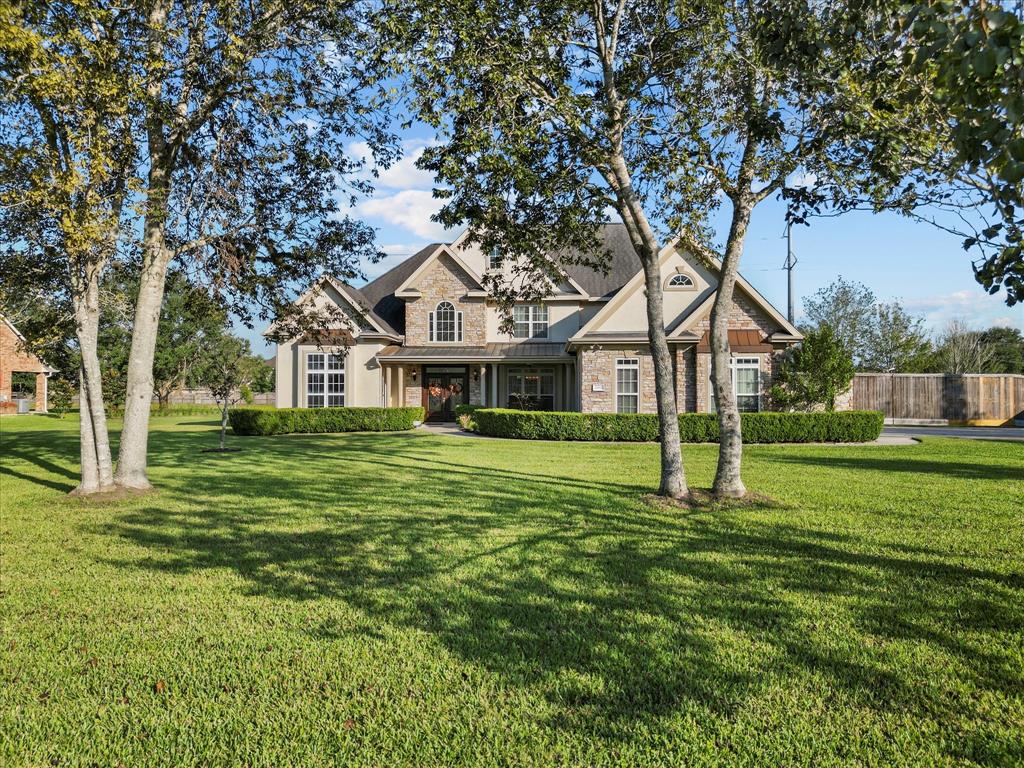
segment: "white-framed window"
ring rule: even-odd
[[[639,358],[621,358],[616,360],[616,411],[620,413],[639,413],[639,394],[640,390],[639,371]]]
[[[496,270],[501,269],[503,259],[500,251],[497,247],[493,247],[488,254],[488,270]]]
[[[732,387],[739,412],[758,412],[761,406],[760,361],[758,357],[732,357],[729,363]],[[717,412],[717,403],[713,387],[709,378],[709,396],[708,401],[711,412]]]
[[[340,407],[345,405],[345,384],[344,355],[320,352],[307,353],[307,408],[326,407]]]
[[[523,410],[536,410],[549,411],[554,409],[555,380],[553,368],[521,368],[509,370],[508,379],[508,407]]]
[[[687,289],[694,288],[695,284],[693,280],[689,275],[682,273],[676,273],[669,278],[665,284],[666,289]]]
[[[451,302],[441,301],[433,311],[429,313],[428,323],[429,327],[429,339],[433,342],[461,342],[463,338],[463,313],[457,310]]]
[[[548,338],[548,310],[546,306],[541,304],[519,304],[513,307],[513,317],[514,325],[513,338]]]

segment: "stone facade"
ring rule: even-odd
[[[0,403],[10,403],[12,396],[12,374],[18,372],[35,373],[35,410],[45,412],[47,408],[46,396],[47,388],[45,365],[39,358],[23,349],[21,340],[8,323],[0,319]],[[0,406],[6,408],[12,406]]]
[[[406,300],[406,337],[405,342],[406,346],[428,345],[432,344],[429,337],[429,313],[435,310],[440,301],[447,300],[463,313],[463,340],[457,344],[471,346],[483,346],[486,342],[486,308],[484,298],[466,298],[467,291],[479,289],[472,279],[449,255],[444,254],[431,264],[414,286],[422,295],[418,298]]]
[[[620,358],[634,358],[639,360],[639,378],[640,384],[639,413],[657,413],[653,361],[647,348],[610,348],[602,346],[579,350],[578,357],[581,374],[581,412],[616,412],[616,360]]]

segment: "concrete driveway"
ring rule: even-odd
[[[882,436],[931,437],[946,437],[981,440],[1024,441],[1024,428],[1018,427],[940,427],[918,426],[884,426]]]

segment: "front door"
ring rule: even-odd
[[[424,380],[424,406],[427,412],[426,418],[430,421],[456,421],[455,406],[468,402],[468,370],[463,367],[429,368],[425,370]]]

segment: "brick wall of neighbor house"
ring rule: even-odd
[[[640,395],[639,412],[644,413],[653,413],[657,411],[653,364],[650,354],[646,349],[628,348],[596,348],[579,350],[579,362],[581,374],[581,411],[586,412],[616,412],[616,358],[638,358],[640,367]],[[595,384],[604,391],[594,391]]]
[[[46,411],[45,397],[46,385],[43,363],[36,356],[26,352],[20,346],[20,340],[7,323],[0,319],[0,401],[10,401],[12,394],[12,373],[17,372],[36,373],[35,390],[35,410]]]
[[[421,298],[406,300],[406,335],[405,344],[409,346],[429,344],[429,315],[441,300],[448,300],[456,306],[456,310],[463,312],[463,345],[483,346],[486,342],[486,326],[485,301],[481,298],[464,298],[466,292],[477,288],[469,276],[450,256],[442,255],[428,268],[427,273],[421,277],[415,286],[421,293]]]

